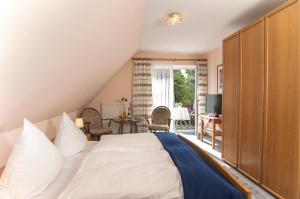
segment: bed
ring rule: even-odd
[[[251,194],[249,190],[242,185],[224,169],[212,158],[195,145],[183,137],[170,133],[147,134],[107,135],[102,137],[100,142],[89,142],[84,150],[78,154],[65,159],[63,168],[55,179],[46,189],[42,194],[33,199],[50,199],[57,198],[61,199],[86,198],[175,198],[208,198],[206,197],[196,197],[194,191],[199,192],[202,188],[201,196],[209,196],[207,194],[219,194],[214,198],[251,198]],[[192,148],[195,154],[200,155],[202,159],[206,162],[208,168],[212,168],[217,173],[212,175],[221,176],[227,187],[234,190],[234,194],[228,192],[228,190],[219,193],[219,186],[215,187],[205,187],[201,188],[192,181],[185,181],[185,177],[192,174],[183,172],[181,167],[185,167],[194,161],[186,159],[182,162],[182,147]],[[204,179],[198,179],[206,185],[208,180],[206,176]],[[188,163],[180,167],[185,161]],[[226,197],[226,193],[230,195],[230,197]],[[187,187],[187,183],[192,183]],[[176,153],[178,159],[176,162]],[[184,153],[189,153],[185,150]]]
[[[63,167],[59,174],[56,178],[46,189],[41,195],[34,197],[34,199],[53,199],[58,198],[58,197],[63,190],[66,185],[70,182],[72,178],[76,173],[79,168],[80,168],[82,161],[86,155],[98,142],[96,141],[89,141],[83,151],[77,154],[67,158],[65,158]]]

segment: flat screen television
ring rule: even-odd
[[[222,115],[222,95],[220,94],[210,94],[206,96],[206,114],[213,116],[217,116]]]

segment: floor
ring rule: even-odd
[[[191,122],[187,121],[176,121],[175,124],[175,130],[193,130],[195,129],[195,125]]]
[[[210,140],[209,136],[205,137],[204,138],[204,142],[199,141],[195,135],[189,135],[189,132],[188,134],[184,134],[182,135],[195,143],[204,150],[206,151],[216,158],[217,161],[232,174],[243,184],[251,190],[253,199],[275,199],[275,198],[255,183],[254,182],[250,180],[238,171],[224,162],[221,158],[221,143],[217,141],[217,147],[215,148],[219,149],[219,151],[215,150],[212,149]]]
[[[203,139],[204,143],[200,142],[198,143],[200,144],[207,149],[211,153],[219,152],[217,157],[220,157],[221,159],[222,142],[220,140],[216,140],[215,145],[215,150],[212,150],[211,146],[212,142],[211,136],[207,135],[204,135]],[[189,136],[195,137],[195,131],[194,129],[190,130],[177,130],[177,128],[174,132],[178,134],[191,135]]]

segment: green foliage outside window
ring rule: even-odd
[[[195,93],[195,70],[185,70],[185,74],[184,74],[179,70],[174,70],[174,87],[175,103],[177,104],[181,103],[183,107],[190,107],[192,110],[194,101]]]

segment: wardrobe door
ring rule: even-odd
[[[298,140],[297,144],[298,148],[297,158],[298,157],[298,165],[297,163],[298,170],[297,175],[296,173],[298,179],[297,180],[298,182],[296,186],[296,198],[299,199],[300,199],[300,114],[300,103],[299,105],[300,97],[300,78],[298,78],[298,82],[296,82],[298,91],[297,92],[296,97],[298,104],[297,103],[298,111],[297,110],[298,114],[297,116],[298,122],[297,132]],[[297,74],[300,74],[300,33],[300,8],[299,1],[298,1],[296,9],[297,15],[296,28],[297,26],[297,42],[297,58],[296,65],[298,66],[297,69]]]
[[[299,113],[299,104],[300,100],[299,95],[299,20],[299,2],[296,2],[283,9],[273,12],[266,18],[267,46],[268,57],[267,72],[267,77],[266,118],[266,132],[264,142],[264,152],[263,185],[278,195],[286,199],[299,199],[299,176]]]
[[[239,42],[240,39],[239,34],[237,34],[223,41],[223,66],[224,70],[223,99],[223,112],[222,110],[223,119],[222,158],[233,165],[233,166],[237,166],[237,147],[238,137],[239,105],[239,68],[240,64],[239,53],[240,49]]]
[[[240,117],[239,152],[238,168],[251,178],[257,182],[261,182],[262,153],[263,125],[264,93],[264,26],[264,20],[261,20],[253,25],[241,31],[240,38],[241,36],[241,52],[240,101],[240,112],[239,119]]]

